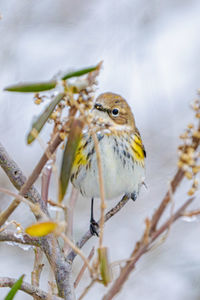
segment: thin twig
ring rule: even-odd
[[[41,207],[42,210],[48,215],[47,210],[43,203],[42,199],[37,191],[34,187],[31,187],[33,183],[30,185],[30,176],[28,180],[27,181],[25,177],[15,162],[11,159],[1,143],[0,144],[0,165],[3,169],[9,178],[10,180],[17,189],[20,190],[20,194],[21,196],[25,196],[26,195],[29,200],[34,203],[39,203]],[[11,214],[18,206],[20,202],[19,199],[15,199],[10,205],[7,209],[0,214],[0,226],[2,226]]]
[[[151,238],[149,238],[149,242],[146,244],[143,243],[143,235],[140,241],[136,243],[136,246],[134,250],[133,250],[129,260],[123,268],[121,268],[120,274],[113,284],[112,286],[107,293],[103,298],[103,300],[111,300],[121,289],[123,285],[134,268],[136,263],[143,254],[146,253],[150,246],[162,233],[168,229],[172,222],[174,222],[179,218],[181,217],[183,212],[187,207],[194,199],[195,198],[190,198],[178,209],[174,215],[170,216],[170,218],[156,231],[151,235]]]
[[[52,142],[49,145],[44,153],[41,158],[24,185],[23,186],[20,191],[21,194],[26,194],[26,193],[31,187],[37,179],[41,172],[44,166],[54,152],[57,148],[59,144],[63,141],[61,138],[59,133],[57,133],[54,138]]]
[[[156,229],[156,227],[162,215],[170,200],[170,191],[168,191],[165,196],[163,200],[161,202],[158,208],[155,212],[153,216],[151,226],[150,233],[153,233]],[[173,195],[180,184],[184,177],[185,171],[182,169],[178,169],[175,175],[172,180],[170,185],[171,189],[171,192]],[[192,137],[191,145],[192,143],[192,148],[196,151],[200,144],[200,139],[194,135]],[[199,122],[197,131],[200,131],[200,122]]]
[[[23,182],[19,188],[20,189],[19,193],[21,196],[25,196],[32,186],[38,177],[47,161],[48,161],[50,155],[52,155],[58,146],[62,141],[62,140],[59,133],[57,133],[54,138],[53,140],[47,148],[45,152],[36,166],[31,174],[28,179]],[[0,215],[0,221],[1,219],[0,226],[1,226],[18,206],[19,204],[20,203],[18,199],[15,199],[7,209],[7,210]],[[9,177],[9,175],[10,175],[5,165],[5,159],[1,153],[4,152],[5,154],[5,150],[1,144],[0,146],[0,164]],[[40,205],[42,210],[47,214],[47,209],[45,204],[44,203],[40,197]],[[15,182],[12,174],[11,180]],[[15,174],[15,178],[17,174]]]
[[[35,287],[28,283],[23,281],[22,286],[21,284],[20,290],[21,290],[30,295],[36,297],[36,299],[41,300],[49,300],[49,296],[47,293],[36,287]],[[5,277],[0,277],[0,287],[11,287],[15,284],[17,280],[13,278]],[[57,297],[59,296],[52,295],[51,298],[51,300],[60,300],[63,298]]]
[[[171,191],[172,192],[168,191],[163,199],[160,204],[160,205],[156,210],[153,216],[151,226],[150,232],[151,234],[154,230],[155,231],[157,225],[165,209],[170,201],[170,194],[175,192],[183,178],[184,178],[184,171],[180,169],[179,168],[175,175],[172,181],[171,180],[170,188],[171,186]]]
[[[7,209],[0,213],[0,227],[6,222],[9,217],[18,206],[20,202],[20,200],[16,199],[14,199],[12,203],[11,203]]]
[[[69,200],[68,206],[67,207],[64,211],[65,219],[66,225],[67,223],[66,230],[66,235],[71,241],[73,238],[73,224],[74,210],[78,195],[78,190],[77,190],[73,187],[72,186],[71,194]],[[70,247],[69,249],[69,244],[67,243],[66,242],[63,248],[65,255],[67,255],[71,249]]]
[[[92,135],[94,143],[94,147],[95,147],[97,163],[98,171],[99,182],[100,196],[101,203],[100,208],[100,212],[101,212],[100,216],[99,229],[100,229],[99,234],[99,248],[102,248],[103,244],[103,239],[104,221],[104,213],[106,206],[105,199],[105,195],[103,177],[103,172],[101,160],[100,149],[96,133],[92,130]]]
[[[185,212],[181,215],[187,217],[192,217],[200,215],[200,209],[196,209],[198,210],[188,211],[190,212]]]
[[[83,292],[78,299],[78,300],[82,300],[85,296],[96,281],[94,280],[92,280],[89,285],[85,288]]]
[[[64,234],[62,233],[58,234],[61,236],[66,243],[68,243],[68,245],[72,248],[74,252],[80,256],[86,265],[89,271],[90,271],[91,277],[93,272],[93,271],[90,265],[88,260],[80,249]]]
[[[35,254],[34,265],[33,271],[31,273],[31,282],[33,286],[39,288],[39,282],[41,274],[44,264],[42,264],[43,253],[40,248],[36,247],[34,250]],[[34,299],[37,299],[36,296],[33,296]]]
[[[87,266],[84,262],[84,264],[81,269],[78,275],[77,276],[77,277],[74,283],[74,288],[77,288],[78,285],[87,267]],[[89,263],[92,258],[93,257],[95,248],[93,247],[90,252],[87,259],[88,259]]]
[[[178,209],[174,215],[173,215],[151,236],[153,242],[160,234],[161,234],[166,230],[167,230],[171,223],[176,221],[178,218],[182,217],[183,214],[185,210],[191,203],[195,198],[193,197],[191,198],[190,198]]]
[[[148,249],[150,250],[153,250],[158,247],[163,243],[164,243],[167,238],[169,235],[172,223],[173,223],[173,221],[171,218],[171,222],[168,227],[164,235],[161,236],[160,240],[158,240],[156,244],[152,245],[152,247]],[[171,188],[171,183],[168,191],[169,191],[170,202],[171,202],[170,216],[174,216],[173,215],[175,204],[173,196],[173,192]],[[149,237],[152,233],[149,229]],[[151,228],[151,223],[150,225],[150,230]]]
[[[55,202],[50,199],[47,200],[49,201],[47,201],[50,206],[60,208],[58,209],[66,210],[66,206],[61,203]]]
[[[23,228],[22,228],[20,223],[19,223],[14,220],[10,220],[12,221],[7,221],[5,225],[4,226],[0,228],[0,233],[4,231],[11,225],[13,225],[22,232],[23,232]]]
[[[27,199],[20,195],[10,191],[4,188],[0,187],[0,192],[4,193],[10,196],[15,197],[16,200],[20,202],[18,203],[22,202],[26,203],[31,208],[32,212],[40,218],[47,219],[48,219],[48,218],[44,212],[40,210],[40,207],[36,204],[34,204]],[[0,219],[1,221],[1,217],[0,215]]]
[[[52,172],[52,166],[48,165],[46,165],[43,170],[42,174],[42,178],[41,193],[42,200],[47,204],[48,200],[49,185]]]

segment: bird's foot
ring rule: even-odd
[[[99,226],[97,222],[93,219],[91,219],[90,222],[90,233],[93,235],[99,236]]]
[[[137,197],[137,196],[136,192],[135,192],[131,193],[131,194],[130,198],[134,201],[136,201]]]

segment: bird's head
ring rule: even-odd
[[[119,95],[112,93],[108,92],[102,94],[98,96],[94,105],[93,111],[95,115],[101,118],[106,122],[110,123],[114,125],[118,125],[122,126],[131,127],[131,129],[135,129],[135,121],[131,109],[125,99]]]

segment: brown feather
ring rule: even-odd
[[[117,94],[116,94],[108,92],[106,93],[100,94],[96,100],[96,103],[100,104],[104,110],[108,113],[110,117],[116,124],[121,125],[127,125],[133,128],[133,132],[136,129],[135,124],[134,116],[133,115],[130,107],[124,98]],[[120,111],[118,116],[113,116],[112,114],[112,110],[116,108]]]

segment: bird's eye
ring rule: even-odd
[[[115,117],[119,115],[119,109],[115,108],[111,111],[111,112],[114,117],[115,115]]]

